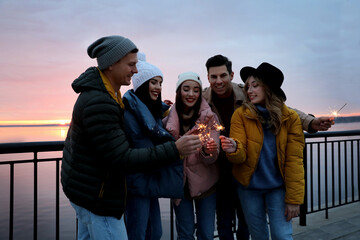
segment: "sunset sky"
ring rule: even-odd
[[[160,68],[164,72],[163,99],[174,100],[177,75],[185,71],[194,71],[200,74],[204,87],[209,86],[205,65],[206,60],[213,55],[222,54],[232,59],[235,75],[234,82],[240,82],[239,70],[246,65],[256,67],[261,63],[266,61],[280,68],[286,76],[282,87],[288,97],[287,105],[318,116],[330,114],[331,110],[336,110],[347,104],[341,111],[341,115],[360,114],[360,0],[301,0],[297,1],[279,0],[265,0],[243,1],[238,0],[208,1],[193,0],[173,1],[73,0],[0,0],[0,122],[11,121],[24,121],[65,120],[70,119],[73,106],[77,96],[71,87],[71,82],[90,66],[96,66],[96,61],[88,57],[86,50],[88,46],[98,38],[108,35],[120,35],[130,38],[147,56],[147,60]],[[124,93],[130,87],[122,87],[120,92]]]

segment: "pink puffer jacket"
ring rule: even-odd
[[[216,161],[220,150],[219,140],[220,132],[213,128],[209,131],[211,139],[212,137],[218,145],[218,151],[214,154],[207,156],[201,150],[184,158],[184,184],[187,179],[189,187],[190,197],[197,197],[208,190],[216,184],[219,178],[219,173],[218,166]],[[217,116],[212,112],[207,102],[203,98],[202,101],[199,112],[199,116],[196,122],[212,126],[219,123]],[[170,110],[169,114],[163,121],[165,128],[173,135],[176,140],[180,138],[179,133],[179,117],[176,111],[175,103]],[[199,129],[198,125],[196,125],[185,134],[199,134]]]

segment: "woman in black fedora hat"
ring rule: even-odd
[[[270,230],[272,239],[292,239],[292,225],[290,220],[299,214],[299,205],[303,203],[305,182],[304,178],[303,157],[304,138],[301,124],[298,114],[284,104],[286,96],[281,88],[284,78],[283,73],[277,67],[265,62],[256,68],[250,67],[241,68],[240,75],[245,85],[246,99],[241,107],[236,110],[232,116],[229,139],[221,135],[222,148],[227,152],[227,157],[233,164],[232,174],[238,183],[237,191],[244,211],[245,218],[253,240],[264,239],[269,239],[269,232],[267,222],[267,215],[269,220]]]

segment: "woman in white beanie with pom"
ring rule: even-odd
[[[183,185],[183,167],[182,160],[179,158],[177,162],[169,166],[158,169],[149,169],[146,172],[127,175],[127,179],[128,199],[125,214],[126,226],[129,239],[134,240],[143,240],[147,239],[156,240],[161,240],[162,232],[160,209],[158,198],[162,197],[173,198],[171,197],[181,198],[184,196]],[[125,107],[124,121],[125,123],[125,132],[129,140],[130,147],[137,148],[151,147],[167,141],[176,141],[163,127],[162,120],[164,112],[168,110],[169,106],[162,102],[161,97],[163,74],[159,68],[147,62],[144,53],[139,52],[137,65],[138,73],[133,75],[132,79],[133,85],[133,89],[127,91],[124,95],[123,100]]]

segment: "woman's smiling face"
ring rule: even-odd
[[[252,76],[251,76],[247,79],[246,84],[246,92],[248,96],[248,97],[252,104],[256,104],[265,105],[265,91],[264,87],[261,82],[260,82],[255,78]]]
[[[181,86],[181,99],[184,104],[185,107],[189,109],[193,107],[195,105],[199,98],[201,89],[200,84],[192,80],[186,80],[188,81],[184,81]]]
[[[150,98],[154,101],[156,101],[162,90],[162,83],[163,81],[161,77],[159,76],[157,76],[149,80],[149,92]]]

